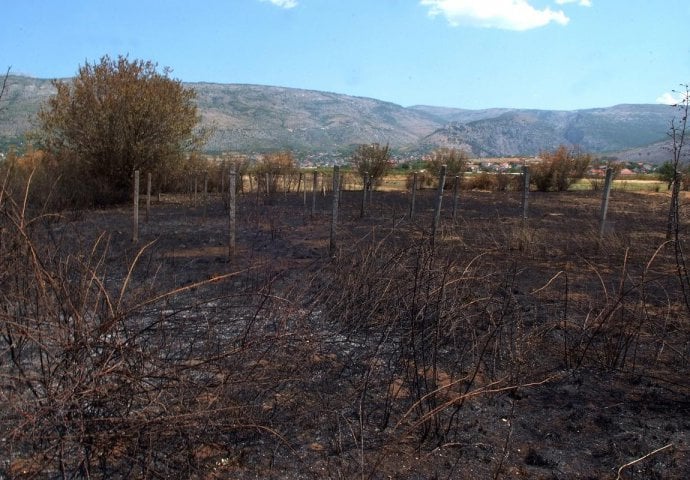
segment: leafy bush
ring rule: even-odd
[[[121,55],[116,61],[104,55],[99,63],[82,65],[73,81],[54,81],[57,92],[39,111],[37,137],[43,148],[58,162],[61,172],[66,172],[68,177],[80,177],[81,188],[72,192],[80,195],[74,201],[85,204],[110,204],[123,201],[130,196],[133,172],[138,169],[160,175],[170,172],[184,157],[183,153],[201,145],[205,136],[195,130],[199,119],[193,90],[185,88],[180,81],[169,78],[167,68],[161,74],[154,63],[138,60],[130,61]]]

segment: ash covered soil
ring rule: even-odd
[[[301,194],[239,195],[236,251],[228,260],[228,218],[222,199],[216,194],[205,204],[181,197],[165,197],[153,203],[149,220],[141,223],[138,243],[132,243],[130,211],[126,208],[79,213],[47,227],[63,249],[89,248],[102,233],[108,244],[108,283],[117,291],[136,257],[131,284],[143,294],[182,289],[173,302],[224,303],[237,290],[258,292],[271,305],[253,318],[252,329],[273,334],[276,347],[252,362],[246,374],[260,376],[260,392],[243,398],[257,413],[251,420],[261,427],[233,437],[232,444],[199,453],[204,478],[378,478],[685,479],[690,471],[690,318],[683,294],[683,277],[672,244],[664,242],[667,195],[613,192],[604,239],[598,239],[599,192],[531,194],[528,220],[522,220],[519,192],[462,192],[453,220],[451,195],[447,193],[438,236],[430,248],[433,192],[419,192],[415,218],[410,220],[407,194],[376,191],[361,218],[361,192],[343,192],[334,248],[330,253],[331,196],[318,196],[315,215]],[[226,332],[230,341],[250,330]]]

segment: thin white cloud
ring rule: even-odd
[[[591,0],[556,0],[556,4],[561,5],[569,4],[572,3],[576,3],[580,6],[586,7],[590,7],[593,5],[592,4]]]
[[[656,103],[670,105],[675,105],[680,103],[684,100],[685,93],[681,92],[674,91],[672,92],[666,92],[664,93],[656,99]]]
[[[421,5],[429,7],[429,16],[443,15],[452,26],[467,25],[477,26],[485,28],[495,28],[509,30],[522,31],[541,27],[553,22],[563,25],[569,23],[569,18],[560,10],[554,11],[547,7],[543,9],[538,9],[529,4],[527,0],[420,0]]]
[[[299,3],[295,0],[260,0],[263,2],[269,2],[278,7],[288,9],[296,7]]]

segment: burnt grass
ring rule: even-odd
[[[191,435],[188,424],[169,431],[156,426],[157,437],[190,453],[178,464],[154,456],[165,447],[151,442],[145,467],[142,441],[135,447],[119,447],[118,438],[133,438],[131,425],[101,446],[100,470],[74,466],[74,477],[291,478],[443,479],[447,478],[614,479],[683,479],[690,473],[690,317],[683,290],[688,278],[672,242],[665,241],[665,224],[669,199],[666,194],[613,191],[604,238],[599,239],[600,192],[530,193],[528,219],[522,220],[520,192],[462,191],[455,219],[451,218],[452,194],[446,193],[439,233],[432,247],[430,239],[434,191],[419,191],[414,219],[410,219],[408,193],[375,191],[361,217],[361,192],[342,192],[334,252],[329,252],[331,195],[318,196],[315,215],[311,213],[311,193],[304,206],[302,194],[238,195],[237,251],[228,260],[227,211],[222,197],[213,194],[205,205],[179,195],[153,201],[150,218],[141,220],[138,243],[132,243],[130,208],[75,212],[37,222],[33,227],[41,245],[51,245],[51,256],[63,259],[93,250],[98,238],[104,288],[135,306],[136,318],[173,317],[185,341],[166,339],[166,358],[175,363],[176,349],[184,350],[184,365],[195,365],[194,379],[175,388],[201,384],[205,369],[228,380],[189,394],[199,426]],[[15,442],[2,462],[5,478],[53,478],[61,473],[47,447],[19,435],[5,414],[2,443]],[[148,323],[150,342],[159,342],[155,322]],[[163,292],[173,292],[163,301],[145,303]],[[222,362],[209,353],[214,348],[224,352]],[[211,392],[214,398],[203,403],[198,398]],[[679,236],[683,245],[688,236],[684,227]]]

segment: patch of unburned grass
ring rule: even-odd
[[[667,190],[665,182],[653,179],[623,178],[618,178],[613,181],[612,190],[619,191],[644,192],[658,192]],[[570,190],[578,191],[597,190],[603,190],[604,180],[605,179],[601,178],[589,179],[582,179],[570,186]]]

